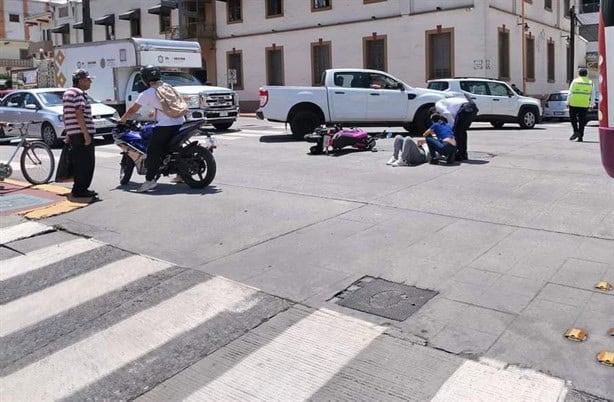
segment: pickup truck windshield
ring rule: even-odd
[[[161,77],[162,81],[171,85],[172,86],[201,86],[203,85],[198,79],[191,75],[187,73],[179,72],[162,72]]]

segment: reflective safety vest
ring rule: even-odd
[[[569,106],[586,108],[590,107],[590,100],[592,92],[593,85],[591,80],[587,77],[578,77],[572,81],[571,85],[569,89],[569,97],[568,102]]]

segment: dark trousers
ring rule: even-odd
[[[177,125],[175,126],[158,126],[154,128],[147,148],[146,169],[147,167],[146,178],[147,181],[153,181],[158,175],[158,171],[162,160],[162,156],[167,152],[168,143],[181,126]]]
[[[445,142],[441,141],[434,137],[430,136],[425,138],[428,146],[431,157],[433,160],[436,156],[436,152],[443,156],[449,156],[452,154],[457,152],[457,147]]]
[[[70,135],[71,155],[74,173],[74,182],[72,190],[72,194],[76,196],[83,195],[88,189],[92,182],[95,166],[95,152],[93,140],[90,145],[85,145],[84,136],[83,134],[73,134],[75,135]]]
[[[457,150],[456,160],[464,160],[468,159],[467,142],[467,130],[470,126],[475,116],[476,112],[468,112],[461,109],[457,115],[455,122],[454,131],[458,152]]]
[[[588,108],[577,107],[569,106],[569,111],[570,119],[574,134],[577,134],[580,139],[583,138],[584,132],[585,127],[587,122],[586,120],[586,116]]]

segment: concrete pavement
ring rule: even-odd
[[[331,373],[305,379],[299,371],[271,383],[279,388],[295,386],[316,399],[357,399],[360,391],[374,399],[393,399],[395,395],[417,400],[436,398],[471,400],[471,395],[445,393],[469,389],[478,379],[503,378],[498,389],[524,390],[515,379],[536,380],[544,395],[563,395],[565,385],[575,390],[566,394],[569,400],[590,396],[613,399],[612,368],[596,363],[596,352],[614,349],[614,340],[606,331],[613,326],[614,294],[594,289],[596,281],[614,281],[614,183],[600,167],[596,129],[590,126],[583,144],[568,142],[568,125],[551,123],[538,130],[486,129],[482,124],[469,132],[470,162],[453,167],[425,165],[413,168],[392,168],[384,165],[391,153],[391,140],[379,140],[377,153],[348,153],[335,157],[305,155],[309,146],[283,136],[283,127],[244,118],[241,131],[230,131],[220,137],[217,153],[218,175],[210,189],[195,191],[163,182],[158,194],[135,194],[117,186],[117,155],[110,145],[99,148],[107,157],[99,157],[95,186],[104,201],[67,215],[44,221],[124,249],[231,279],[292,305],[242,337],[231,337],[209,357],[151,392],[170,399],[198,395],[204,389],[215,395],[245,395],[255,388],[271,400],[273,389],[255,379],[240,385],[231,380],[259,366],[276,380],[280,371],[266,365],[276,349],[282,355],[298,355],[282,329],[312,316],[316,320],[308,335],[320,335],[314,328],[329,328],[336,319],[362,320],[373,340],[351,357],[339,355],[333,338],[346,336],[331,331],[330,356],[308,347],[314,359],[330,358]],[[334,297],[366,275],[437,291],[438,295],[407,320],[398,322],[336,305]],[[581,344],[563,338],[563,332],[572,325],[587,330],[590,338]],[[372,327],[386,330],[376,336]],[[513,401],[525,397],[509,393]],[[530,395],[525,400],[546,400]],[[382,391],[400,388],[398,394]],[[282,358],[282,367],[292,366]]]

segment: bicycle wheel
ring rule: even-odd
[[[26,144],[22,152],[21,157],[20,164],[23,176],[29,182],[33,184],[44,184],[50,181],[55,169],[55,161],[54,156],[49,146],[42,142],[37,141]]]

